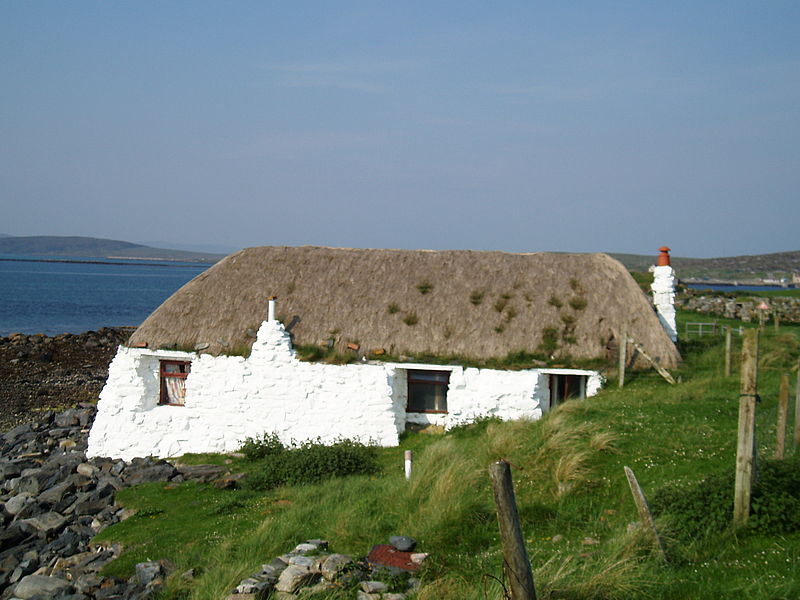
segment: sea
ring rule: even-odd
[[[764,285],[743,285],[721,284],[713,284],[693,283],[688,285],[689,289],[719,291],[727,292],[748,291],[758,292],[779,291],[784,291],[788,289],[793,289],[793,287],[774,286]]]
[[[79,333],[104,327],[137,326],[154,310],[175,291],[211,266],[204,263],[132,260],[99,258],[49,257],[45,258],[0,254],[0,337],[18,332],[28,334],[42,333],[51,336],[63,333]]]

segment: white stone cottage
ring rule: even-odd
[[[128,458],[147,455],[166,457],[192,452],[228,452],[238,449],[245,438],[275,432],[285,442],[350,438],[392,447],[409,424],[452,426],[484,416],[534,419],[566,398],[592,396],[602,384],[597,371],[551,367],[511,370],[433,364],[402,355],[459,354],[486,359],[514,352],[548,352],[556,364],[568,354],[590,356],[606,352],[621,324],[667,367],[679,358],[646,298],[620,264],[604,255],[570,255],[400,251],[268,247],[248,249],[228,257],[182,288],[147,319],[112,361],[89,439],[88,455]],[[354,364],[339,365],[298,360],[294,345],[310,343],[353,353],[360,359]],[[255,325],[269,291],[281,293],[281,307],[288,305],[285,318],[276,319],[276,302],[271,298],[267,318]],[[388,354],[400,357],[399,361],[375,360]],[[616,313],[618,303],[629,306],[622,314]]]

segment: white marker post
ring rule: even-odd
[[[412,470],[412,451],[407,449],[404,453],[404,458],[405,478],[410,481]]]

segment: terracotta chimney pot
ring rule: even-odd
[[[660,253],[657,258],[657,266],[670,266],[670,255],[669,257],[670,247],[663,246],[658,249]]]

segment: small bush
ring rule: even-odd
[[[243,454],[247,460],[255,460],[262,459],[268,456],[278,455],[287,450],[276,434],[272,433],[265,433],[259,438],[246,438],[239,451]]]
[[[479,291],[475,290],[470,295],[470,301],[473,305],[477,306],[481,304],[483,300],[484,295],[484,291]]]
[[[412,326],[418,323],[418,318],[415,312],[411,312],[407,314],[404,316],[403,321],[407,326]]]
[[[501,297],[496,301],[494,305],[494,309],[499,313],[501,313],[505,308],[508,302],[508,298]]]
[[[426,280],[421,283],[417,286],[417,288],[422,295],[426,295],[427,294],[433,289],[433,284]]]
[[[394,303],[390,303],[387,308],[387,312],[390,314],[394,314],[400,311],[400,307],[396,304]]]
[[[575,296],[569,299],[569,306],[575,310],[581,310],[585,309],[587,305],[587,301],[584,297],[580,296]]]
[[[309,441],[295,447],[286,448],[280,453],[265,456],[262,470],[248,477],[247,486],[259,490],[267,490],[283,485],[298,485],[316,483],[331,478],[359,474],[369,474],[377,472],[376,448],[354,441],[344,439],[327,446],[319,441]]]
[[[576,319],[574,315],[567,313],[562,313],[560,316],[562,322],[568,327],[573,326],[576,321]]]
[[[559,298],[555,296],[551,296],[548,300],[548,304],[558,309],[562,307],[562,303],[560,299]]]
[[[542,340],[539,345],[539,349],[549,355],[555,352],[558,348],[559,331],[555,328],[549,327],[543,330],[542,336]]]

